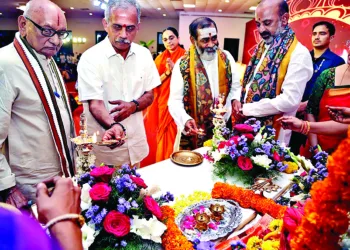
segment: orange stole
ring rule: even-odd
[[[144,121],[149,149],[149,154],[141,163],[141,167],[147,166],[163,160],[168,159],[173,151],[174,144],[177,133],[177,127],[168,110],[167,102],[168,102],[170,91],[170,83],[171,77],[167,77],[162,83],[162,84],[153,90],[154,94],[154,100],[152,104],[144,113]],[[160,76],[166,71],[166,61],[168,57],[175,63],[180,57],[184,55],[185,50],[180,47],[174,52],[170,53],[167,49],[154,60]]]
[[[276,87],[276,95],[277,97],[280,93],[281,94],[283,82],[287,72],[289,63],[291,58],[292,53],[296,47],[298,42],[296,35],[291,45],[290,46],[288,51],[284,57],[280,65],[278,72],[278,77]],[[283,116],[283,114],[281,115],[275,115],[273,119],[273,127],[275,128],[276,132],[276,139],[278,138],[281,127],[281,124],[275,121],[279,118]]]

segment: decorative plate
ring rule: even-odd
[[[199,153],[187,150],[179,150],[181,151],[174,152],[170,157],[173,162],[180,165],[187,166],[195,166],[201,164],[203,161],[203,156]]]
[[[240,223],[243,217],[241,209],[238,204],[233,201],[228,202],[228,201],[221,199],[212,199],[197,203],[188,207],[181,213],[177,217],[175,221],[177,225],[188,240],[193,241],[198,238],[201,241],[208,241],[217,239],[225,236],[234,230]],[[215,219],[215,214],[212,213],[210,209],[211,206],[224,207],[225,211],[221,215],[221,219],[219,220]],[[210,221],[206,220],[203,221],[203,213],[207,215],[207,219],[210,218]],[[207,223],[207,229],[205,230],[201,227],[203,223],[205,228]]]

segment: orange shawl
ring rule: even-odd
[[[170,93],[170,83],[171,77],[168,77],[163,81],[161,85],[154,89],[154,100],[151,106],[146,111],[144,122],[146,130],[147,139],[150,150],[149,154],[142,162],[141,166],[146,166],[162,160],[168,159],[173,151],[174,144],[177,133],[177,127],[168,110],[167,104]],[[179,46],[176,51],[171,54],[167,49],[154,60],[160,76],[166,71],[166,61],[168,57],[175,63],[186,51]]]

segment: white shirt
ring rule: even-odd
[[[193,118],[189,116],[186,112],[184,108],[183,99],[183,93],[184,87],[183,78],[181,73],[179,64],[181,59],[179,59],[176,63],[173,69],[170,86],[170,95],[168,101],[169,111],[178,127],[182,131],[185,125],[188,120]],[[241,88],[239,76],[236,67],[235,60],[229,52],[224,50],[224,52],[229,60],[231,65],[232,79],[232,83],[230,91],[226,101],[226,105],[225,106],[228,111],[225,115],[226,122],[230,117],[232,111],[231,100],[235,99],[240,100]],[[219,86],[218,63],[218,59],[216,56],[215,59],[211,61],[202,60],[205,69],[207,74],[211,89],[213,98],[217,98],[219,95]]]
[[[257,102],[243,104],[242,111],[245,116],[259,117],[263,117],[271,115],[282,114],[288,116],[295,116],[303,95],[307,82],[311,79],[313,72],[313,65],[311,55],[305,46],[298,42],[298,43],[295,49],[292,53],[287,72],[283,82],[281,94],[272,99],[264,98]],[[282,144],[288,145],[292,131],[281,129],[278,140],[279,139]],[[262,57],[259,63],[263,61],[264,57]],[[248,91],[248,85],[247,87],[247,93]]]
[[[0,191],[11,187],[17,184],[27,197],[34,199],[36,190],[34,185],[44,180],[61,174],[61,167],[59,158],[50,130],[49,124],[41,101],[25,66],[15,49],[12,43],[0,50],[0,145],[7,155],[0,152]],[[63,102],[56,97],[61,113],[67,137],[70,136],[69,112],[64,108]],[[54,86],[52,79],[57,80],[47,66],[48,60],[42,55],[36,54],[52,86]],[[59,94],[62,95],[59,88],[58,89]]]
[[[121,100],[129,102],[138,99],[143,95],[145,91],[149,91],[161,84],[158,72],[151,55],[148,49],[134,43],[131,44],[130,50],[125,60],[121,55],[116,53],[107,36],[103,41],[86,51],[82,56],[78,65],[78,89],[80,101],[84,102],[84,112],[86,113],[88,129],[90,135],[98,130],[101,138],[105,131],[97,122],[89,111],[87,100],[103,100],[108,111],[115,107],[107,102],[113,100]],[[107,164],[120,165],[127,163],[134,164],[140,162],[143,158],[147,156],[149,151],[145,131],[142,112],[137,112],[121,122],[126,129],[127,138],[125,144],[113,150],[107,147],[95,146],[94,151],[97,159],[97,163],[103,162]]]

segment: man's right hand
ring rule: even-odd
[[[125,138],[125,134],[122,127],[120,125],[116,124],[115,125],[110,128],[111,129],[106,130],[105,134],[103,135],[102,140],[103,141],[114,139],[121,141],[117,143],[110,146],[111,149],[118,147],[124,144],[125,141],[122,139]]]
[[[242,109],[242,103],[236,99],[232,101],[232,112],[234,117],[236,121],[240,121],[240,120],[244,119],[244,116],[241,111]]]
[[[185,125],[185,129],[184,127],[185,132],[189,135],[197,135],[198,133],[198,129],[196,123],[194,119],[191,119],[187,121]]]
[[[80,199],[81,189],[73,184],[72,180],[67,178],[55,177],[53,180],[54,185],[54,189],[50,197],[46,184],[40,182],[37,186],[37,198],[38,218],[40,223],[45,224],[57,217],[66,214],[80,214]]]

